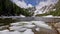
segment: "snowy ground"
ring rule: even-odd
[[[42,28],[49,30],[47,31],[52,30],[51,26],[47,25],[45,22],[41,21],[32,21],[28,22],[18,22],[9,24],[12,25],[8,28],[10,28],[10,31],[6,29],[7,30],[4,30],[0,31],[0,34],[34,34],[33,30],[32,32],[33,29],[37,31],[38,32],[39,32],[41,27]]]

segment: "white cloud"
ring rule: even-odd
[[[27,5],[24,1],[24,0],[23,1],[15,0],[10,0],[18,6],[22,8],[25,8],[34,7],[30,4]]]
[[[34,7],[30,4],[28,4],[28,7]]]

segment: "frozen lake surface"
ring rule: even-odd
[[[34,34],[33,30],[36,30],[37,32],[41,31],[41,28],[45,29],[50,32],[52,31],[52,30],[51,26],[50,26],[43,21],[28,21],[30,22],[24,21],[20,21],[22,22],[11,23],[9,28],[10,30],[10,31],[7,29],[0,31],[0,34]]]

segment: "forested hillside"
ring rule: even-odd
[[[21,8],[14,4],[9,0],[0,0],[0,17],[1,15],[6,16],[19,16],[21,14],[27,16],[32,16],[32,13],[28,11],[30,10]]]

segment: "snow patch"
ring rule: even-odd
[[[22,34],[34,34],[32,31],[32,29],[28,29]]]
[[[45,17],[54,17],[52,15],[48,15],[46,16],[42,16]]]

